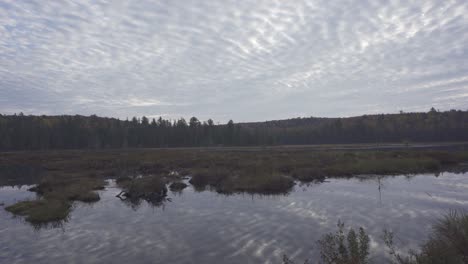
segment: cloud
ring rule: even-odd
[[[337,116],[405,110],[427,110],[432,106],[442,109],[467,108],[466,97],[468,90],[468,3],[464,1],[419,1],[408,3],[394,0],[384,1],[279,1],[264,0],[222,1],[70,1],[48,2],[33,0],[29,1],[1,1],[0,10],[0,111],[56,114],[67,113],[94,114],[115,116],[173,114],[173,117],[196,115],[203,119],[211,117],[224,121],[231,119],[245,121],[292,117],[296,115]]]

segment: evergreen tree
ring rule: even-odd
[[[231,145],[246,146],[292,144],[372,143],[395,142],[419,142],[468,141],[468,111],[454,110],[443,112],[432,109],[425,113],[381,114],[347,118],[298,118],[276,121],[235,124],[231,119],[226,125],[216,125],[210,118],[202,124],[197,117],[190,118],[188,125],[184,118],[172,121],[162,118],[152,119],[150,124],[148,117],[142,117],[141,122],[134,116],[130,121],[93,116],[29,116],[22,114],[0,115],[0,151],[11,150],[85,149],[152,147],[169,147]]]

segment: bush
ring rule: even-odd
[[[369,263],[369,245],[370,239],[362,227],[360,228],[358,232],[351,228],[346,235],[344,229],[344,225],[342,222],[338,222],[338,230],[335,234],[331,233],[325,235],[317,242],[319,246],[321,258],[324,263],[331,264],[364,264]]]

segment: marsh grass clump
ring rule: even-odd
[[[0,161],[0,186],[14,186],[29,185],[37,183],[43,175],[44,171],[39,165],[33,165],[35,166],[24,164],[3,164],[2,165]]]
[[[459,163],[464,161],[468,161],[468,152],[456,152],[436,151],[430,151],[426,153],[426,156],[438,161],[439,161],[442,166],[448,166],[455,165]]]
[[[333,176],[349,176],[367,174],[378,174],[382,175],[397,174],[409,174],[423,172],[438,171],[441,167],[440,163],[436,160],[429,158],[412,158],[385,157],[381,158],[361,159],[352,161],[348,161],[341,163],[337,163],[324,168],[325,174]]]
[[[189,186],[186,183],[182,182],[174,182],[169,185],[169,189],[174,192],[180,192],[187,187]]]
[[[67,201],[54,199],[50,200],[39,199],[39,200],[26,201],[22,201],[10,206],[9,206],[4,209],[16,215],[25,216],[25,220],[34,224],[38,224],[45,223],[53,221],[61,221],[67,218],[70,212],[71,208],[71,204]]]
[[[91,203],[96,202],[100,200],[100,197],[98,193],[90,191],[86,192],[82,192],[73,194],[75,195],[71,195],[70,194],[69,199],[75,201],[80,201],[86,203]]]
[[[225,168],[215,167],[206,168],[196,169],[192,175],[191,180],[190,178],[189,183],[198,188],[203,188],[209,185],[210,186],[216,187],[220,185],[222,181],[229,177],[233,173]]]
[[[49,222],[53,222],[65,220],[68,216],[71,210],[73,201],[80,201],[88,203],[95,202],[100,199],[99,194],[94,191],[103,188],[105,184],[104,180],[97,178],[79,177],[81,178],[53,175],[43,178],[39,184],[29,189],[39,194],[41,199],[30,201],[22,201],[7,207],[6,210],[16,215],[25,216],[25,220],[34,224],[43,224]]]
[[[248,193],[269,194],[285,194],[289,192],[294,185],[294,180],[290,177],[276,173],[260,175],[261,174],[251,174],[247,173],[234,176],[229,178],[220,185],[216,190],[221,193],[240,193],[244,192]]]
[[[293,170],[292,171],[292,176],[296,179],[302,182],[325,181],[325,174],[322,170],[315,168],[298,168]]]
[[[202,190],[209,187],[219,193],[228,194],[245,192],[249,193],[270,194],[283,194],[289,192],[294,185],[294,181],[293,179],[274,170],[270,166],[258,165],[252,165],[250,164],[233,170],[229,170],[221,168],[210,168],[199,170],[193,175],[189,182],[198,190]]]
[[[167,194],[167,189],[165,181],[161,177],[157,176],[142,176],[144,177],[130,178],[121,178],[116,181],[117,185],[122,189],[122,192],[117,196],[131,201],[138,202],[142,199],[154,203],[158,203],[164,200]]]
[[[121,176],[115,179],[117,185],[120,186],[124,186],[131,182],[133,179],[132,177],[126,176]]]
[[[50,176],[45,178],[36,186],[29,190],[36,192],[47,199],[64,200],[88,202],[95,202],[100,200],[99,194],[94,191],[103,189],[105,185],[105,181],[100,178],[82,177],[76,178],[70,177]]]

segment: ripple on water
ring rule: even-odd
[[[417,247],[421,238],[425,237],[433,221],[449,209],[466,209],[468,198],[468,176],[447,173],[441,176],[423,175],[411,177],[383,177],[378,181],[374,179],[335,179],[316,185],[296,186],[295,191],[286,196],[233,195],[226,196],[207,191],[199,193],[189,187],[180,194],[169,193],[173,201],[157,208],[144,202],[137,207],[129,206],[114,196],[120,191],[112,186],[100,192],[101,201],[91,205],[76,203],[68,222],[60,228],[36,230],[19,218],[14,218],[6,211],[0,209],[0,263],[30,262],[41,263],[59,262],[116,263],[221,263],[279,263],[284,253],[298,260],[317,257],[316,241],[326,232],[335,231],[338,219],[353,227],[364,226],[371,236],[374,259],[382,258],[383,247],[381,237],[383,228],[394,229],[401,247]],[[9,204],[19,200],[35,198],[35,194],[27,191],[28,185],[20,188],[0,187],[0,201]]]

